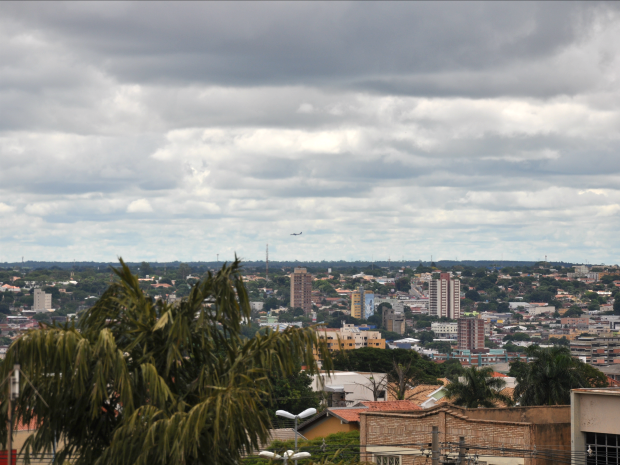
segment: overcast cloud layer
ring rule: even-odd
[[[317,2],[233,3],[161,2],[1,3],[0,15],[0,261],[39,260],[199,260],[230,259],[235,251],[246,259],[261,259],[268,242],[272,259],[430,259],[540,259],[618,263],[620,219],[620,12],[614,3]]]

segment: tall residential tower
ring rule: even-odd
[[[364,290],[363,286],[361,286],[351,294],[351,316],[360,319],[366,319],[374,314],[374,292],[369,290]]]
[[[478,318],[458,318],[458,349],[463,350],[468,350],[483,349],[485,346],[485,321]]]
[[[303,309],[305,313],[310,313],[312,310],[311,294],[312,290],[312,276],[308,274],[306,268],[295,268],[293,273],[290,276],[291,289],[290,298],[290,306],[293,308],[299,308]]]
[[[434,279],[430,281],[429,289],[430,293],[429,305],[430,303],[429,313],[440,318],[445,317],[452,319],[458,319],[460,316],[460,280],[451,277],[449,273],[441,273],[439,279]]]

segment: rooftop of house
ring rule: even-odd
[[[360,413],[371,411],[376,412],[381,411],[400,412],[409,412],[423,409],[419,405],[409,400],[402,400],[398,401],[363,401],[358,403],[352,407],[331,407],[319,413],[300,425],[297,429],[303,430],[317,421],[328,416],[333,416],[346,423],[356,423],[360,421]]]

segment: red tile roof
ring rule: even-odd
[[[422,410],[422,408],[417,404],[408,400],[402,400],[398,401],[365,401],[361,402],[356,406],[365,406],[361,408],[329,408],[329,414],[337,417],[348,422],[360,422],[360,412],[371,411],[407,411]]]
[[[497,372],[493,372],[492,375],[493,378],[500,378],[507,377],[507,375]]]
[[[608,385],[611,387],[615,387],[620,386],[620,381],[615,380],[612,378],[608,376],[607,375]]]
[[[354,409],[356,408],[344,408],[342,409],[336,409],[338,410],[329,409],[329,414],[337,417],[348,422],[360,422],[360,413],[364,411],[368,411],[367,408]]]

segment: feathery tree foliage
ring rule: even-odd
[[[493,369],[489,367],[485,367],[481,369],[473,366],[470,368],[466,369],[462,375],[463,381],[456,380],[445,387],[448,397],[452,403],[469,408],[475,408],[484,407],[488,408],[497,407],[496,403],[500,401],[507,405],[512,405],[512,399],[508,396],[501,394],[501,390],[506,386],[506,382],[501,378],[493,378]]]
[[[241,335],[242,321],[250,317],[249,301],[239,272],[241,263],[237,260],[193,286],[187,298],[174,305],[145,296],[138,281],[121,259],[121,267],[115,271],[118,278],[79,322],[79,326],[44,326],[26,333],[9,347],[2,369],[2,379],[6,378],[15,363],[21,363],[21,395],[14,405],[14,422],[37,422],[38,428],[23,445],[26,456],[50,452],[58,439],[57,462],[69,461],[79,464],[149,464],[236,464],[242,454],[256,449],[260,441],[266,441],[271,424],[268,412],[260,401],[273,392],[269,374],[291,375],[302,362],[311,374],[318,369],[312,352],[317,351],[327,370],[331,369],[331,361],[327,348],[310,329],[289,329],[280,333],[269,331],[248,339]],[[1,393],[0,422],[7,419],[6,393]],[[0,440],[6,441],[6,431],[0,428]]]
[[[554,346],[550,348],[542,348],[533,345],[527,348],[526,354],[536,360],[521,367],[516,371],[517,383],[514,394],[516,400],[523,406],[542,405],[569,405],[571,389],[591,386],[582,367],[583,362],[575,359],[571,356],[570,349],[564,346]]]

